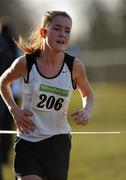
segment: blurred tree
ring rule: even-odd
[[[92,5],[91,9],[93,9],[93,11],[94,15],[95,15],[93,19],[94,19],[91,24],[91,29],[89,43],[89,47],[92,49],[99,49],[108,47],[108,43],[110,47],[111,41],[111,33],[108,28],[106,19],[105,14],[103,7],[99,6],[101,5],[95,1],[93,3],[92,1]],[[90,12],[92,12],[91,10]]]
[[[125,41],[126,35],[126,1],[124,0],[122,0],[122,6],[119,6],[116,10],[111,12],[106,9],[106,8],[103,3],[96,0],[94,0],[90,5],[87,15],[88,19],[90,23],[90,30],[88,38],[88,41],[85,42],[81,36],[80,39],[79,39],[81,47],[84,47],[84,49],[98,49],[115,48],[126,47],[126,39]]]
[[[29,19],[28,12],[25,10],[24,9],[21,4],[20,1],[14,0],[0,0],[0,21],[9,21],[12,25],[14,28],[17,35],[21,34],[25,34],[27,31],[29,27]]]
[[[124,30],[123,41],[126,48],[126,0],[122,0],[122,8],[120,9],[120,13],[122,16],[122,17],[124,24]]]

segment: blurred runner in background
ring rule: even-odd
[[[10,25],[6,23],[0,22],[0,75],[11,65],[13,61],[17,56],[17,48],[13,40],[14,34],[12,29]],[[9,152],[11,145],[11,140],[12,136],[9,134],[0,134],[0,180],[3,180],[2,173],[2,165],[8,163]],[[0,95],[0,108],[1,106],[0,115],[0,130],[11,130],[13,125],[12,117],[11,116],[4,102]]]

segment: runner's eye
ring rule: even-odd
[[[61,29],[57,27],[52,28],[57,31],[59,31]]]
[[[69,34],[70,33],[72,32],[69,30],[64,31]]]

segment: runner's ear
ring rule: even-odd
[[[40,33],[43,39],[44,37],[45,39],[46,35],[47,30],[43,28],[40,29]]]

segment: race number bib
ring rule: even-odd
[[[42,84],[40,84],[38,91],[35,92],[32,99],[33,107],[43,111],[60,111],[63,107],[65,103],[65,101],[69,94],[69,90],[62,89],[60,88],[50,86]]]

